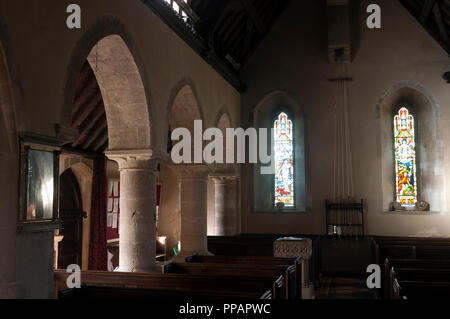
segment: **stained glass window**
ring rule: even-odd
[[[414,117],[409,112],[407,108],[402,107],[394,118],[395,159],[396,185],[396,201],[405,207],[414,206],[417,201],[417,190],[416,167],[415,136]]]
[[[282,112],[278,116],[274,123],[274,147],[275,169],[275,206],[294,207],[294,167],[293,144],[293,122],[289,119],[287,114]]]

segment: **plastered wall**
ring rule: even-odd
[[[442,78],[442,74],[449,69],[450,61],[447,54],[397,1],[381,0],[376,2],[382,7],[382,30],[370,30],[365,25],[365,7],[375,1],[360,1],[359,34],[359,44],[351,64],[347,66],[349,75],[354,80],[348,83],[349,112],[355,197],[366,200],[366,231],[370,234],[383,235],[428,236],[450,236],[450,211],[445,199],[449,196],[450,189],[445,177],[449,172],[449,158],[450,146],[447,142],[450,132],[448,124],[450,112],[450,87]],[[248,197],[243,197],[242,215],[244,233],[287,233],[320,234],[325,232],[325,199],[333,196],[334,104],[343,96],[337,85],[327,80],[339,74],[328,62],[326,7],[325,1],[305,0],[292,2],[290,6],[280,17],[242,72],[242,78],[249,88],[242,96],[242,119],[245,123],[250,117],[253,107],[274,90],[281,90],[296,97],[305,112],[307,173],[311,175],[308,197],[311,201],[311,207],[306,213],[292,214],[258,214],[253,212]],[[430,210],[437,210],[431,214],[397,214],[387,213],[389,200],[385,199],[386,182],[381,182],[382,158],[381,150],[380,119],[377,109],[383,98],[403,86],[423,87],[424,108],[428,108],[427,103],[435,104],[430,109],[440,109],[439,114],[433,114],[425,120],[428,132],[436,132],[437,139],[434,144],[429,138],[420,151],[429,152],[424,168],[432,176],[427,182],[426,200],[433,204]],[[247,170],[243,175],[244,189],[248,187],[250,180]],[[440,164],[430,164],[429,159],[439,157]]]

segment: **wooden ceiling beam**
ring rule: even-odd
[[[108,133],[107,128],[100,137],[95,142],[92,146],[92,149],[97,152],[99,151],[103,151],[102,147],[106,145],[107,145],[108,139]]]
[[[80,75],[76,88],[75,93],[75,97],[79,96],[84,88],[86,84],[86,82],[90,81],[92,77],[96,77],[95,76],[88,62],[86,61],[80,74]]]
[[[266,33],[266,29],[259,16],[257,12],[255,7],[253,5],[250,0],[240,0],[241,3],[243,7],[249,16],[256,28],[260,34],[260,35],[264,35]]]
[[[83,123],[90,114],[94,111],[96,106],[102,101],[102,97],[100,92],[97,93],[99,94],[94,95],[89,102],[83,105],[76,114],[73,115],[72,122],[72,127],[77,128]]]
[[[425,2],[421,12],[419,18],[423,25],[424,24],[425,24],[428,19],[429,19],[430,15],[432,12],[433,8],[436,4],[436,0],[425,0]]]
[[[181,0],[174,0],[179,6],[194,23],[196,23],[200,22],[200,18],[190,6],[183,1]]]
[[[75,96],[73,110],[73,114],[77,112],[82,106],[84,104],[89,101],[92,97],[100,91],[100,90],[96,79],[94,75],[93,77],[89,79],[89,82],[87,82],[85,87],[80,91],[79,95]]]
[[[96,124],[100,119],[101,117],[105,117],[106,115],[103,103],[99,103],[99,104],[96,108],[91,114],[82,124],[79,132],[80,134],[78,138],[73,142],[72,147],[76,147],[83,143],[88,137],[90,131]]]
[[[450,40],[449,35],[447,31],[447,29],[443,21],[441,12],[440,8],[438,4],[436,4],[433,8],[433,13],[439,32],[442,36],[443,40],[447,47],[447,51],[449,50],[450,46]]]
[[[97,127],[95,129],[90,135],[89,139],[84,143],[80,146],[84,149],[89,149],[89,148],[99,137],[107,127],[107,122],[106,117],[104,117],[97,123]]]

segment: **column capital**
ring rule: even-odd
[[[225,184],[239,179],[239,176],[231,173],[227,174],[213,173],[214,174],[209,174],[209,178],[213,180],[215,182],[213,183],[221,184]]]
[[[105,153],[106,156],[111,160],[116,161],[119,165],[119,170],[131,170],[135,169],[142,170],[156,170],[158,164],[165,158],[164,154],[159,154],[155,153],[152,149],[142,149],[138,150],[112,150]]]
[[[171,164],[170,166],[181,180],[194,179],[202,179],[207,180],[208,174],[211,170],[211,166],[206,164]]]

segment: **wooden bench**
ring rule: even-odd
[[[438,260],[429,259],[425,260],[413,259],[394,259],[390,260],[391,265],[397,268],[413,268],[436,269],[449,269],[450,271],[450,259],[448,260],[442,260],[436,259]]]
[[[412,281],[433,282],[450,282],[450,270],[444,269],[435,269],[413,268],[396,268],[396,272],[398,277],[402,281]]]
[[[436,268],[440,263],[432,264],[430,260],[425,261],[421,260],[396,260],[391,263],[393,264],[402,265],[406,264],[416,266],[430,266],[427,268],[419,268],[415,267],[411,268],[391,267],[390,260],[385,260],[385,281],[384,298],[395,298],[395,286],[398,285],[398,289],[401,290],[402,295],[406,295],[408,299],[429,299],[443,298],[449,294],[450,294],[450,269],[442,269]],[[441,261],[441,264],[446,262],[448,267],[448,261]],[[394,279],[398,279],[396,283],[393,282]],[[389,275],[386,275],[388,270],[389,269]]]
[[[155,298],[155,295],[164,295],[177,297],[181,298],[186,297],[197,297],[207,299],[234,298],[251,299],[258,299],[266,291],[271,288],[273,281],[263,281],[259,278],[221,276],[221,277],[202,275],[162,274],[146,274],[92,271],[81,271],[81,290],[77,293],[81,296],[88,296],[91,298],[98,298],[114,296],[128,298]],[[66,289],[66,281],[69,274],[64,270],[55,270],[54,275],[56,293]]]
[[[281,237],[288,237],[311,238],[313,242],[313,251],[309,266],[310,278],[314,283],[316,287],[320,287],[321,269],[321,237],[317,235],[291,234],[242,234],[235,236],[208,236],[208,250],[216,256],[240,256],[244,257],[248,256],[267,257],[273,257],[273,245],[274,241]]]
[[[230,267],[235,269],[239,267],[240,273],[247,277],[261,273],[263,275],[278,275],[278,270],[281,268],[285,269],[286,290],[285,295],[287,299],[301,299],[301,293],[302,289],[301,282],[302,275],[301,270],[301,257],[289,258],[284,258],[265,256],[201,256],[194,254],[186,258],[186,264],[216,265],[215,268],[219,268],[225,270]],[[249,268],[245,269],[244,270],[244,266]],[[221,273],[216,271],[216,274]]]
[[[407,295],[408,299],[416,300],[431,299],[435,300],[438,299],[448,299],[450,292],[450,282],[429,282],[415,281],[401,280],[400,278],[399,282],[402,287],[404,294]]]
[[[431,246],[450,246],[450,238],[433,238],[411,237],[397,237],[381,236],[377,236],[373,239],[380,245],[388,244],[403,245],[410,245]]]
[[[192,274],[197,275],[208,275],[218,277],[226,276],[230,277],[249,278],[258,278],[262,281],[266,281],[271,285],[279,276],[283,276],[285,281],[285,289],[284,296],[288,299],[294,299],[301,298],[299,291],[301,291],[301,285],[300,281],[301,275],[301,268],[299,264],[293,264],[289,266],[283,265],[270,265],[250,264],[242,263],[238,264],[218,263],[169,263],[164,268],[164,273]],[[273,295],[278,298],[280,294],[274,294]]]
[[[271,265],[291,265],[296,262],[297,258],[284,258],[269,256],[223,256],[219,255],[213,256],[200,256],[196,254],[184,258],[186,262],[197,263],[221,263],[244,264],[248,264]]]

